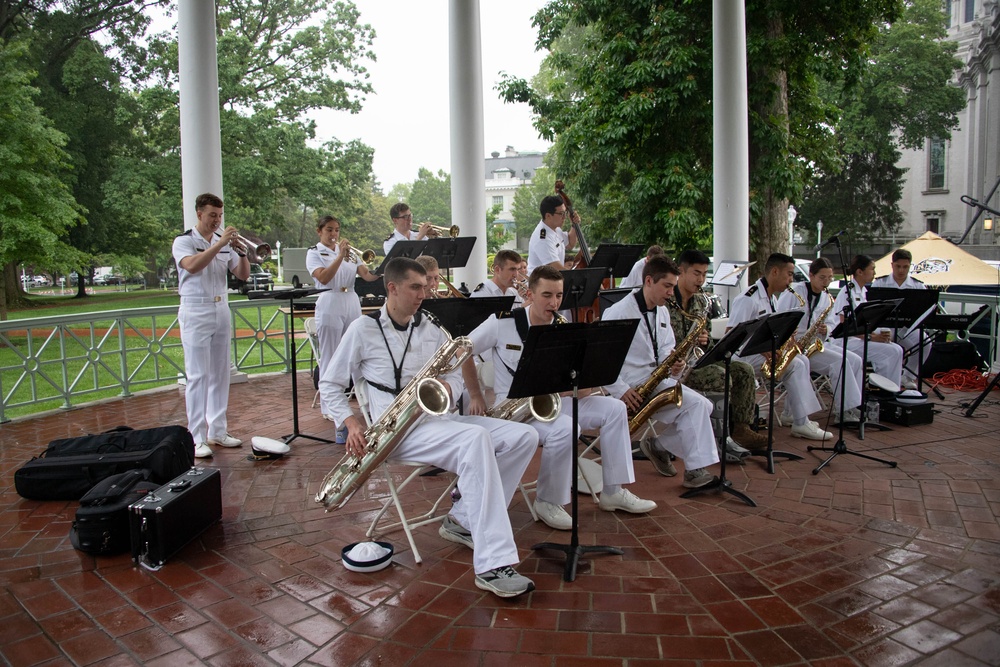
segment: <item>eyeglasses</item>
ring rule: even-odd
[[[568,212],[567,210],[563,210],[559,211],[554,211],[553,215],[565,217]]]
[[[406,214],[408,215],[398,216],[392,219],[399,219],[412,220],[413,217],[412,214]]]

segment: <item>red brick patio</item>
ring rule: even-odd
[[[1000,425],[997,392],[968,419],[957,405],[975,394],[950,394],[931,425],[868,433],[864,443],[849,433],[848,446],[899,461],[898,469],[841,455],[817,476],[810,474],[819,458],[779,429],[777,447],[804,454],[806,461],[778,463],[775,476],[764,472],[760,458],[729,469],[729,478],[760,505],[752,509],[729,495],[706,494],[687,501],[680,498],[680,478],[660,478],[646,462],[637,462],[634,491],[661,504],[647,517],[604,513],[581,495],[581,542],[620,545],[626,554],[583,561],[576,582],[562,582],[562,556],[529,550],[542,540],[565,541],[566,535],[533,523],[523,499],[517,495],[509,512],[523,559],[520,570],[535,579],[537,591],[506,602],[473,587],[470,550],[439,539],[434,526],[419,529],[418,542],[425,562],[416,566],[401,532],[386,536],[397,547],[393,567],[374,574],[349,573],[338,561],[341,547],[362,538],[375,502],[356,496],[342,512],[327,514],[312,498],[342,448],[297,440],[290,455],[277,462],[248,462],[247,449],[217,451],[208,464],[222,471],[224,518],[156,573],[135,568],[128,557],[94,558],[73,550],[67,536],[77,503],[25,501],[13,491],[12,472],[51,439],[104,430],[123,423],[139,428],[184,421],[183,389],[173,389],[0,426],[0,655],[10,665],[293,665],[497,665],[577,667],[659,665],[999,665],[1000,656]],[[277,437],[292,430],[287,376],[257,377],[232,389],[230,421],[234,435]],[[302,389],[302,431],[331,435]],[[445,481],[428,477],[410,499],[414,504]],[[384,491],[373,482],[369,497]]]

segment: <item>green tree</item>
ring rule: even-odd
[[[516,190],[512,207],[512,216],[514,220],[518,239],[525,239],[525,244],[540,219],[539,206],[541,199],[550,194],[554,194],[555,173],[550,167],[540,167],[535,172],[530,185],[523,185]]]
[[[421,167],[418,171],[418,176],[410,188],[410,196],[407,202],[414,212],[414,225],[428,221],[437,226],[450,226],[452,222],[451,199],[451,184],[450,175],[440,169],[436,175],[426,168]]]

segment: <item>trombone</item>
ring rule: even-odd
[[[271,254],[271,248],[266,242],[256,243],[239,234],[236,235],[234,247],[238,250],[242,249],[246,254],[249,261],[253,263],[260,263],[270,258]]]
[[[432,232],[429,236],[437,237],[446,234],[452,238],[457,238],[460,233],[460,227],[457,225],[453,225],[449,227],[442,226],[430,225]],[[419,232],[420,225],[415,223],[412,227],[412,231]]]

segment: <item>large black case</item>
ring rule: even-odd
[[[221,489],[221,477],[218,469],[195,467],[129,506],[129,516],[132,558],[135,562],[149,569],[157,570],[172,556],[211,525],[220,519],[222,512]]]
[[[131,545],[128,507],[161,485],[149,480],[149,471],[143,469],[127,471],[104,479],[82,497],[70,533],[71,542],[76,549],[98,555],[110,555],[129,551]]]

